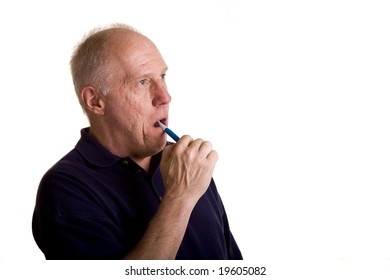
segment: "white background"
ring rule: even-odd
[[[19,259],[44,260],[33,239],[31,231],[31,219],[37,187],[44,172],[76,144],[81,128],[88,125],[75,97],[68,64],[74,45],[92,28],[118,22],[131,24],[155,42],[170,68],[167,79],[171,95],[170,126],[178,134],[186,134],[211,140],[220,157],[214,176],[229,216],[231,227],[245,259],[274,261],[283,260],[294,262],[301,260],[390,260],[390,194],[390,98],[389,93],[390,61],[390,8],[386,1],[302,1],[199,0],[195,1],[122,1],[118,0],[102,1],[26,1],[0,3],[1,44],[0,49],[1,107],[0,114],[1,132],[0,219],[1,223],[0,260],[14,261]]]

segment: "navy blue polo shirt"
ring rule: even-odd
[[[164,186],[159,167],[162,152],[152,157],[152,166],[155,166],[154,171],[148,174],[128,157],[123,158],[113,155],[88,133],[88,128],[81,130],[81,137],[75,148],[54,165],[43,177],[38,189],[32,227],[35,240],[47,259],[122,259],[140,240],[159,206],[161,198],[164,194]],[[175,259],[243,259],[230,230],[225,210],[213,180],[208,189],[198,202],[193,210],[182,242]]]

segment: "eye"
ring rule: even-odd
[[[142,85],[144,85],[146,81],[145,79],[141,80],[138,82]]]
[[[165,80],[166,76],[166,73],[165,73],[161,75],[161,79],[164,80]]]

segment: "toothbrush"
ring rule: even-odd
[[[159,120],[157,123],[164,131],[165,132],[176,142],[181,138],[178,136],[170,129],[162,123]]]

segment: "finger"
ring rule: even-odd
[[[199,158],[199,148],[201,145],[203,141],[202,139],[197,139],[189,142],[188,146],[182,146],[181,149],[177,149],[175,150],[177,154],[181,156],[184,159],[189,162],[191,162],[196,159]],[[205,157],[206,156],[202,157],[205,158]]]
[[[177,143],[168,146],[163,150],[165,151],[168,147],[168,151],[165,153],[170,155],[173,153],[174,153],[178,155],[183,153],[187,148],[193,140],[189,135],[183,135],[178,141]]]
[[[208,154],[206,158],[208,159],[206,160],[209,160],[215,165],[218,159],[218,154],[215,150],[211,150],[209,154]]]
[[[203,139],[199,138],[194,140],[190,143],[189,148],[190,148],[198,152],[199,151],[202,144],[204,142]]]
[[[178,146],[180,148],[185,148],[189,146],[193,140],[193,138],[191,136],[187,135],[183,135],[175,145],[176,146]]]
[[[202,157],[207,157],[208,155],[211,151],[213,147],[211,143],[208,141],[203,141],[200,146],[199,148],[199,152]]]

